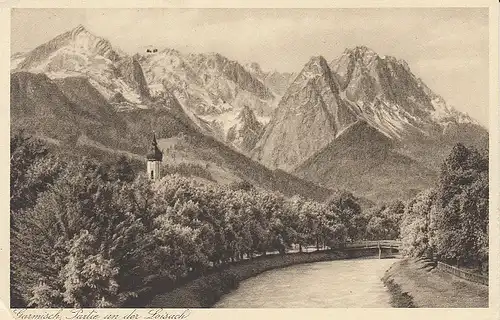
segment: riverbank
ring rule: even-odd
[[[293,265],[324,261],[329,261],[349,258],[347,254],[340,252],[325,251],[324,252],[298,253],[280,255],[266,256],[240,262],[225,269],[220,272],[201,277],[171,291],[155,296],[148,305],[149,308],[196,308],[211,307],[224,295],[237,288],[240,282],[269,270],[287,267]]]
[[[405,258],[405,259],[395,262],[386,272],[382,280],[391,294],[391,305],[394,307],[413,307],[436,308],[465,308],[469,307],[480,308],[488,308],[488,287],[467,281],[436,269],[426,260]]]

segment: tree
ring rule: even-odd
[[[366,225],[366,236],[372,240],[395,239],[399,238],[400,232],[400,225],[404,210],[404,205],[401,201],[397,200],[387,205],[383,205],[371,208],[365,213]]]
[[[112,172],[111,171],[112,175],[116,180],[124,182],[131,182],[135,179],[136,175],[134,171],[133,167],[129,160],[126,156],[123,155],[119,157],[119,158],[112,166],[111,168]]]
[[[450,263],[456,263],[459,267],[464,265],[477,268],[484,271],[488,263],[488,204],[489,196],[488,173],[488,158],[473,148],[457,144],[442,164],[439,182],[435,189],[420,193],[406,204],[401,225],[401,235],[405,252],[414,256],[434,256],[438,259]]]
[[[149,285],[158,266],[155,259],[153,232],[154,220],[157,214],[143,197],[150,197],[149,183],[139,180],[131,185],[118,185],[103,180],[96,165],[86,160],[70,165],[51,189],[41,196],[34,207],[19,220],[18,230],[12,233],[12,276],[24,299],[30,306],[45,307],[63,306],[78,307],[118,306],[128,299],[135,296],[143,287]]]
[[[51,188],[62,172],[64,165],[58,158],[50,153],[48,148],[43,142],[28,135],[21,131],[13,133],[10,140],[10,219],[11,234],[16,232],[24,219],[25,212],[34,207],[40,195]],[[21,290],[22,285],[17,282],[13,269],[11,269],[11,301],[12,305],[26,305]],[[43,294],[43,289],[37,293]],[[17,257],[12,257],[13,261]]]
[[[245,180],[241,180],[243,181],[232,182],[229,187],[233,190],[240,190],[249,191],[253,189],[254,187],[251,183]]]
[[[24,210],[33,207],[39,195],[43,192],[50,188],[62,170],[63,164],[56,158],[50,154],[47,146],[40,141],[22,132],[16,132],[11,136],[10,143],[10,210],[14,216]]]
[[[364,234],[366,221],[361,214],[361,208],[356,197],[352,193],[345,191],[339,191],[334,193],[327,203],[328,208],[333,214],[337,216],[338,222],[346,227],[348,239],[355,240],[362,238]]]
[[[401,223],[401,236],[404,250],[406,254],[417,257],[421,256],[432,257],[433,255],[432,231],[431,229],[432,217],[435,211],[436,193],[433,189],[422,192],[406,203]]]
[[[488,158],[471,147],[466,147],[461,144],[457,144],[442,165],[439,184],[437,190],[437,204],[436,217],[432,220],[435,231],[435,242],[436,252],[439,258],[462,265],[477,266],[481,269],[487,262],[488,240],[488,208],[489,192],[488,169]]]

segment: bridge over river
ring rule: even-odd
[[[349,248],[372,248],[393,249],[398,250],[402,247],[402,242],[398,240],[378,240],[374,241],[358,241],[350,243],[345,243],[342,247]]]
[[[354,252],[363,253],[378,253],[378,258],[388,257],[392,257],[396,254],[399,254],[402,245],[401,241],[393,240],[381,240],[379,241],[361,241],[352,243],[348,243],[343,246],[344,250],[348,253],[356,253]]]
[[[376,240],[372,241],[363,241],[349,242],[341,244],[333,248],[327,248],[329,249],[344,251],[353,255],[365,255],[370,252],[375,255],[378,254],[379,258],[381,258],[396,254],[399,254],[402,246],[402,242],[398,240]],[[320,251],[326,249],[326,248],[318,248],[314,246],[310,246],[308,247],[304,247],[301,249],[305,252],[309,252]],[[295,246],[291,249],[286,250],[286,253],[295,253],[299,252],[298,246]],[[279,254],[278,250],[271,252],[266,252],[267,255]]]

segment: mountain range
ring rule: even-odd
[[[356,195],[378,202],[409,197],[433,184],[436,179],[440,164],[457,141],[483,149],[488,149],[488,132],[472,118],[450,106],[413,74],[405,61],[389,56],[381,56],[365,46],[346,49],[340,57],[329,60],[322,56],[311,57],[298,72],[263,71],[257,63],[241,64],[218,53],[184,53],[168,48],[129,55],[112,46],[110,42],[93,34],[81,25],[26,53],[17,53],[11,56],[11,121],[13,129],[23,129],[65,145],[87,144],[107,150],[119,150],[139,159],[145,150],[151,131],[157,131],[162,145],[173,153],[167,160],[173,162],[186,161],[200,164],[208,168],[219,183],[247,180],[259,186],[291,195],[296,194],[324,199],[335,189],[348,189]]]

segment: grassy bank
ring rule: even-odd
[[[404,259],[394,263],[384,276],[382,280],[391,294],[391,305],[394,307],[421,307],[430,308],[481,307],[488,308],[488,287],[461,279],[444,272],[437,270],[429,261],[420,259]]]
[[[240,282],[254,276],[266,271],[298,264],[343,259],[348,258],[344,253],[334,252],[315,252],[311,253],[299,253],[289,254],[282,256],[269,256],[256,258],[252,260],[243,261],[231,266],[220,272],[201,277],[171,291],[161,294],[155,296],[147,306],[151,308],[157,307],[168,308],[194,308],[211,307],[225,294],[237,288]]]
[[[400,285],[394,282],[394,280],[387,277],[383,277],[382,280],[384,284],[387,288],[391,296],[390,303],[392,307],[399,308],[414,308],[415,306],[413,302],[413,298],[407,292],[403,292]]]

